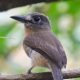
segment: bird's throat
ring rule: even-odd
[[[33,32],[34,34],[34,31],[30,29],[25,29],[25,35],[28,36],[32,34]]]

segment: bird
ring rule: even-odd
[[[62,71],[61,71],[63,67],[66,68],[67,61],[67,57],[64,50],[62,45],[61,43],[56,36],[51,30],[51,27],[49,18],[45,15],[41,13],[37,12],[32,12],[34,13],[30,13],[26,15],[19,15],[11,16],[11,18],[23,23],[25,28],[25,37],[23,41],[23,46],[25,51],[30,58],[31,58],[32,62],[32,67],[39,66],[43,67],[47,67],[51,70],[53,78],[53,80],[63,80],[63,78]]]

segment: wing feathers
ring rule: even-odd
[[[24,44],[25,44],[29,47],[38,52],[49,60],[52,60],[50,61],[54,63],[60,68],[62,68],[63,67],[62,58],[60,54],[59,53],[58,49],[56,48],[54,48],[56,47],[50,44],[46,41],[45,41],[38,37],[34,37],[30,36],[32,37],[27,37],[24,42]]]

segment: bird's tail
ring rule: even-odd
[[[63,80],[63,76],[61,70],[54,64],[50,64],[49,67],[51,68],[52,74],[54,80]]]

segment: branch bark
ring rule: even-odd
[[[43,2],[49,2],[60,1],[58,0],[0,0],[0,11],[2,11],[7,10],[12,8],[19,7],[32,4]]]
[[[52,76],[50,72],[47,72],[43,73],[35,73],[29,74],[25,74],[11,75],[0,75],[0,80],[53,80]],[[80,69],[76,69],[74,70],[68,70],[63,72],[63,78],[66,79],[72,78],[76,78],[80,77]]]

